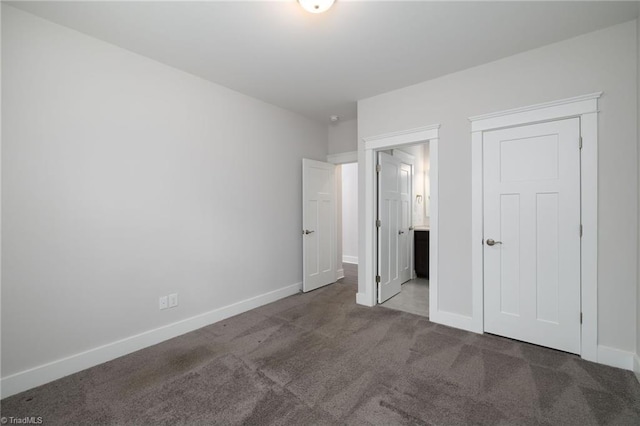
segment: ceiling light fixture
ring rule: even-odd
[[[299,4],[307,11],[313,13],[321,13],[327,11],[333,4],[336,0],[298,0]]]

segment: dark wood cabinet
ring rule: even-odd
[[[423,278],[429,278],[429,230],[414,230],[414,248],[415,270],[418,277]]]

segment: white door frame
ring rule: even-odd
[[[583,228],[583,235],[581,241],[581,306],[583,318],[581,330],[581,358],[591,361],[597,361],[597,244],[598,230],[597,226],[598,130],[598,100],[602,92],[592,94],[468,118],[470,119],[472,132],[472,314],[467,329],[480,333],[484,332],[483,288],[483,132],[503,128],[576,117],[580,118],[580,128],[582,141],[581,160],[581,220]]]
[[[437,300],[438,216],[438,152],[439,124],[429,126],[363,138],[358,141],[359,187],[359,262],[357,303],[366,306],[375,306],[377,302],[377,295],[375,279],[376,273],[376,232],[375,219],[377,193],[376,186],[376,173],[375,168],[377,151],[407,145],[430,142],[430,180],[431,202],[430,231],[430,310],[433,300]]]

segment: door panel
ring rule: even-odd
[[[500,254],[500,265],[501,269],[500,274],[501,281],[509,285],[500,285],[500,312],[507,314],[520,315],[520,286],[521,288],[520,275],[520,198],[519,194],[502,194],[500,198],[501,238],[510,242],[508,246],[502,247]]]
[[[537,304],[536,319],[555,323],[559,323],[559,273],[560,246],[559,231],[559,193],[548,193],[546,194],[537,194],[536,206],[537,210],[536,215],[537,220],[536,227],[536,239],[537,243],[536,252],[537,263],[536,268],[536,286]]]
[[[558,135],[546,135],[535,137],[501,141],[500,146],[500,151],[501,159],[500,163],[501,175],[501,182],[522,181],[553,179],[558,179]]]
[[[307,159],[303,159],[303,291],[307,292],[335,281],[337,267],[335,263],[336,229],[335,178],[335,165]]]
[[[412,242],[409,228],[412,226],[412,216],[411,197],[413,173],[412,172],[412,166],[402,162],[399,172],[400,206],[400,214],[399,237],[398,245],[399,249],[399,271],[401,283],[411,280],[411,257]]]
[[[579,119],[557,121],[488,132],[483,135],[484,187],[484,271],[485,331],[574,353],[580,353],[580,183]],[[492,246],[486,245],[489,238],[498,242]]]
[[[317,276],[320,270],[318,248],[318,242],[315,234],[304,235],[305,241],[304,249],[305,247],[305,276],[313,277]],[[306,224],[305,229],[318,230],[318,204],[319,204],[318,200],[308,200],[306,209],[305,210]]]

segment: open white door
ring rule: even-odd
[[[335,282],[337,270],[335,255],[336,241],[336,222],[335,165],[307,159],[303,159],[303,291],[307,292],[331,283]]]
[[[378,159],[377,175],[378,179],[378,236],[377,240],[378,248],[378,297],[378,303],[382,303],[400,292],[402,282],[400,261],[402,254],[401,237],[404,233],[402,229],[402,210],[401,181],[402,161],[388,154],[379,152]]]
[[[483,140],[484,200],[484,329],[488,332],[573,353],[580,353],[581,344],[580,307],[581,284],[580,279],[580,126],[578,118],[557,121],[486,132]]]

